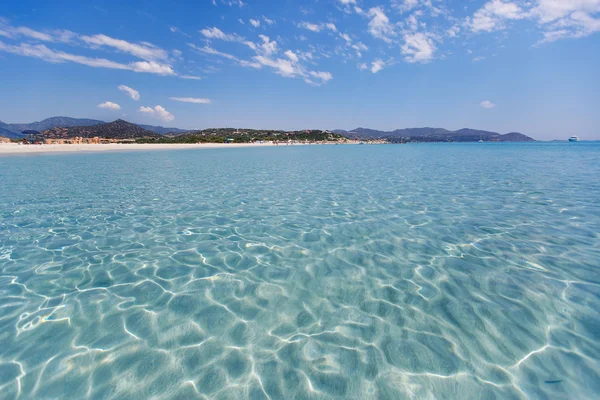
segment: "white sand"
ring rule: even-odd
[[[263,143],[235,143],[227,144],[217,143],[195,144],[81,144],[77,145],[73,144],[61,144],[21,145],[13,143],[0,143],[0,154],[25,154],[48,153],[62,153],[66,152],[73,153],[116,151],[156,150],[181,149],[204,149],[227,148],[274,146],[286,147],[288,144],[282,144],[276,145],[270,142]]]

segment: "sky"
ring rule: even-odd
[[[187,129],[226,127],[277,129],[353,129],[357,127],[385,130],[425,126],[458,129],[466,127],[501,132],[521,132],[540,140],[563,139],[574,134],[588,140],[600,139],[600,0],[203,0],[171,2],[149,0],[97,1],[63,0],[59,2],[21,0],[0,3],[0,121],[21,124],[55,116],[112,120],[120,118],[133,122]]]

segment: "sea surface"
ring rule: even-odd
[[[0,156],[0,399],[593,399],[600,394],[600,143],[581,143],[363,145],[156,151]]]

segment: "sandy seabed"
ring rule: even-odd
[[[62,153],[67,152],[71,153],[90,152],[119,151],[153,150],[196,149],[233,148],[246,147],[277,146],[290,146],[287,144],[280,144],[276,145],[271,142],[266,142],[262,143],[234,143],[230,144],[216,143],[190,144],[77,144],[56,144],[26,145],[11,143],[0,143],[0,154],[24,154],[47,153]],[[296,146],[301,144],[292,144]]]

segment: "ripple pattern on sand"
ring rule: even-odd
[[[4,156],[0,163],[0,398],[217,399],[593,398],[600,390],[600,144],[555,144],[344,146],[207,150],[74,155]]]

